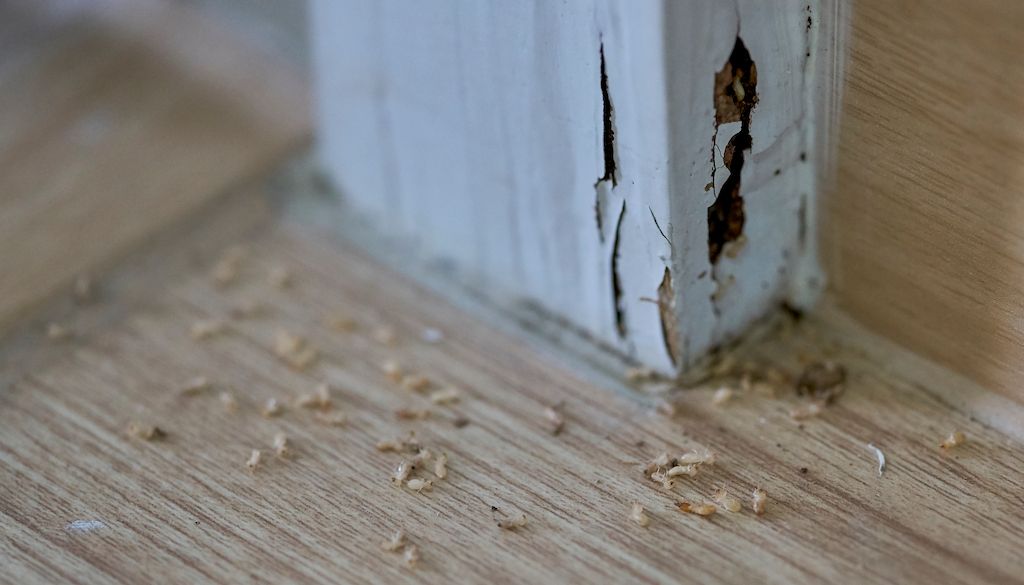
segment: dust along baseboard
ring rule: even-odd
[[[598,343],[665,373],[689,372],[710,350],[737,337],[753,322],[785,303],[803,308],[813,303],[822,285],[816,254],[816,170],[824,152],[817,130],[821,79],[831,79],[833,26],[840,2],[754,1],[707,3],[590,1],[567,3],[392,2],[314,1],[312,15],[321,163],[352,207],[366,215],[384,233],[408,238],[421,254],[444,259],[507,295],[528,300],[589,334]]]

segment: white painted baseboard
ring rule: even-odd
[[[530,299],[591,334],[597,341],[664,372],[686,371],[715,347],[740,335],[750,323],[784,303],[803,308],[814,301],[822,285],[815,249],[815,170],[819,157],[817,76],[829,74],[819,61],[816,20],[843,0],[738,0],[717,2],[597,0],[488,2],[476,0],[314,0],[311,9],[322,164],[350,204],[373,219],[379,230],[411,238],[422,254],[448,259],[506,293]]]

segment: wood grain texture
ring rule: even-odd
[[[177,3],[98,1],[80,3],[15,1],[0,6],[0,172],[0,328],[71,280],[76,274],[108,264],[157,230],[185,216],[232,186],[251,177],[306,140],[309,127],[305,85],[284,66],[262,56]]]
[[[1018,442],[944,405],[920,385],[901,376],[898,362],[884,368],[864,358],[855,341],[834,339],[827,324],[812,321],[792,330],[770,330],[741,350],[741,357],[796,373],[801,359],[832,355],[851,370],[847,393],[820,417],[797,423],[787,414],[795,399],[742,395],[724,407],[711,406],[711,387],[678,393],[675,418],[653,414],[654,398],[606,376],[598,386],[553,362],[544,343],[502,334],[306,225],[265,226],[257,217],[232,236],[230,208],[202,232],[185,234],[139,264],[168,267],[151,275],[130,266],[109,279],[102,302],[61,315],[79,337],[57,345],[27,334],[2,349],[4,378],[0,399],[0,582],[144,582],[159,574],[163,582],[418,582],[487,581],[491,582],[918,583],[1021,582],[1024,535],[1019,495],[1024,459]],[[399,456],[377,452],[374,443],[410,432],[450,458],[450,476],[420,496],[387,481]],[[658,453],[702,446],[716,450],[719,463],[669,493],[642,477],[639,467]],[[288,400],[324,381],[333,384],[335,405],[351,417],[347,427],[318,426],[308,410],[290,410],[277,419],[262,419],[257,406],[269,396]],[[766,515],[720,513],[708,519],[682,514],[673,507],[679,497],[704,498],[721,485],[744,497],[759,484],[771,495]],[[463,392],[459,404],[442,408],[388,381],[378,366],[388,358]],[[210,284],[207,267],[226,237],[239,237],[251,250],[238,285],[223,291]],[[189,337],[195,319],[222,318],[242,298],[257,299],[267,306],[262,317],[231,321],[226,334],[200,343]],[[274,337],[281,328],[303,334],[322,354],[305,372],[293,371],[274,356]],[[291,461],[270,460],[253,475],[243,467],[251,448],[267,448],[278,430],[288,433],[297,454]],[[403,568],[399,556],[379,551],[378,543],[399,527],[421,548],[423,561],[414,572]],[[124,435],[131,420],[156,423],[169,433],[164,441],[140,442]],[[527,513],[530,524],[517,534],[496,528],[491,507]],[[186,379],[202,373],[216,384],[213,393],[183,399],[177,390]],[[567,422],[561,435],[549,434],[542,412],[561,403]],[[970,437],[963,448],[944,455],[935,445],[954,428]],[[327,327],[323,319],[337,311],[352,316],[359,328],[346,334]],[[279,291],[265,279],[271,266],[289,267],[294,286]],[[432,408],[435,416],[422,422],[396,421],[396,407]],[[643,502],[653,519],[645,530],[626,519],[630,502]],[[398,340],[393,348],[372,340],[374,326],[393,326]],[[238,395],[240,410],[225,413],[215,393],[229,388]],[[888,470],[879,478],[868,441],[880,446],[889,457]],[[427,326],[444,331],[443,341],[430,345],[419,338]],[[75,520],[99,520],[104,526],[86,531],[73,529]],[[463,429],[452,425],[458,415],[471,421]]]
[[[837,190],[829,201],[826,235],[827,271],[840,306],[875,330],[1018,401],[1024,400],[1020,382],[1024,373],[1024,139],[1024,72],[1018,60],[1024,45],[1019,29],[1024,22],[1024,4],[1010,0],[915,2],[910,1],[860,0],[854,4],[850,55],[840,136]]]

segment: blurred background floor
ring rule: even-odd
[[[266,175],[307,148],[311,131],[305,84],[293,61],[258,50],[185,4],[108,3],[81,11],[42,10],[34,3],[7,3],[0,19],[0,321],[6,325],[0,357],[0,582],[370,582],[391,581],[804,583],[819,582],[891,583],[1018,582],[1023,574],[1022,450],[1016,436],[975,419],[955,397],[989,400],[954,377],[880,344],[830,312],[767,326],[735,352],[740,367],[782,373],[773,390],[743,392],[731,374],[691,390],[669,390],[660,382],[631,387],[618,363],[592,364],[565,354],[511,318],[482,319],[466,305],[454,306],[308,220],[309,208],[340,215],[336,203],[300,192],[268,195]],[[425,447],[449,455],[448,476],[420,495],[388,480],[402,455],[377,451],[378,441],[406,437],[411,430]],[[795,420],[792,384],[808,362],[833,359],[849,370],[845,394],[817,416]],[[718,461],[667,492],[640,471],[658,453],[713,449]],[[742,498],[744,509],[703,518],[676,510],[677,500],[706,501],[719,486]],[[412,570],[378,544],[400,528],[419,549],[422,561]],[[230,245],[242,246],[236,283],[218,288],[209,273]],[[380,366],[389,360],[432,384],[421,394],[390,381]],[[297,409],[292,402],[326,381],[332,389],[330,410]],[[279,346],[282,331],[301,337],[317,356],[303,366]],[[83,270],[92,274],[96,297],[82,304],[71,296],[71,281]],[[167,436],[150,442],[127,434],[130,423],[159,426]],[[750,493],[759,485],[770,495],[763,517],[750,511]],[[275,458],[271,443],[278,432],[287,433],[294,456]],[[434,404],[429,394],[454,385],[461,390],[455,404]],[[180,390],[194,376],[207,376],[212,388],[187,397]],[[1019,413],[992,401],[988,410],[1004,410],[1003,429],[1019,429]],[[523,512],[529,523],[516,532],[500,530],[496,522]],[[651,520],[645,529],[627,518],[632,502],[643,504]],[[717,406],[712,398],[720,383],[737,387],[733,400]],[[305,214],[281,214],[282,199],[304,198]],[[937,445],[956,429],[968,442],[947,452]],[[259,410],[272,397],[286,405],[279,416],[264,418]],[[193,338],[197,323],[224,324],[207,339]],[[262,465],[252,473],[245,466],[253,448],[263,450]],[[553,434],[548,407],[562,413],[565,428]],[[69,332],[63,340],[46,335],[51,321]],[[869,442],[887,455],[883,473]],[[220,398],[225,391],[237,402],[233,411]],[[325,424],[343,412],[345,424]]]

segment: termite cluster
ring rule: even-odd
[[[405,455],[391,472],[390,481],[396,486],[403,487],[418,493],[432,490],[435,481],[444,480],[448,475],[448,457],[446,453],[435,454],[429,449],[425,447],[416,439],[414,434],[410,433],[407,438],[387,441],[382,441],[377,444],[377,450],[384,452],[395,452]]]
[[[670,457],[668,453],[662,453],[648,463],[643,469],[644,475],[652,481],[659,484],[666,490],[672,490],[676,483],[676,478],[684,476],[693,477],[697,475],[702,465],[715,465],[715,454],[708,449],[697,451],[689,451],[675,457]]]
[[[712,451],[705,449],[689,451],[672,458],[666,453],[662,453],[647,463],[643,469],[644,476],[658,484],[664,489],[670,491],[675,487],[677,478],[696,476],[704,465],[715,465],[716,457]],[[711,501],[695,501],[684,499],[677,502],[676,506],[679,511],[702,516],[709,516],[721,509],[734,513],[742,511],[742,501],[722,486],[713,492]],[[751,493],[751,509],[758,515],[764,514],[767,498],[766,491],[759,487]],[[649,520],[641,504],[633,503],[630,509],[629,520],[646,527]]]

